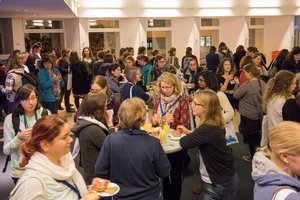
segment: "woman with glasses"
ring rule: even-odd
[[[5,119],[3,127],[4,127],[3,133],[4,135],[4,143],[3,150],[4,154],[11,156],[11,175],[15,184],[23,173],[25,168],[20,167],[19,163],[21,155],[21,144],[26,141],[30,139],[31,135],[32,128],[36,121],[44,115],[52,113],[41,107],[38,101],[38,93],[36,89],[31,84],[27,84],[21,87],[20,87],[16,94],[15,98],[16,106],[12,114],[9,114]],[[18,123],[18,132],[15,132],[14,128],[14,124]],[[14,122],[13,120],[18,120],[18,122]]]
[[[189,105],[186,99],[180,95],[182,89],[180,81],[176,75],[168,72],[164,72],[157,80],[158,90],[158,95],[156,99],[154,104],[153,111],[152,124],[155,126],[162,126],[165,124],[169,124],[171,129],[176,129],[177,125],[182,125],[188,128],[190,124],[189,111]],[[171,165],[170,177],[163,180],[163,191],[165,200],[180,200],[181,192],[182,174],[183,172],[185,159],[187,158],[187,150],[177,152],[168,154],[167,155]]]
[[[191,58],[188,63],[187,69],[186,67],[183,72],[183,77],[182,81],[186,83],[188,88],[189,88],[188,92],[191,93],[192,93],[198,90],[199,89],[198,78],[199,74],[202,70],[199,66],[198,68],[197,61],[195,59]]]
[[[180,131],[188,135],[180,139],[180,144],[183,149],[198,147],[200,151],[199,158],[200,162],[200,166],[199,168],[202,179],[204,183],[203,187],[203,191],[200,196],[200,200],[211,199],[218,199],[235,200],[239,189],[239,179],[234,166],[234,159],[230,149],[226,144],[225,133],[225,124],[220,103],[218,97],[214,91],[208,89],[204,89],[194,94],[193,102],[191,103],[192,107],[193,115],[200,117],[200,125],[193,131],[189,130],[185,127],[181,125],[176,128]]]

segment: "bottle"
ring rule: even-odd
[[[149,118],[149,110],[147,104],[146,106],[146,112],[147,110],[146,114],[146,118],[145,122],[144,127],[143,127],[145,131],[150,131],[148,130],[152,129],[152,124]]]
[[[164,132],[167,134],[170,130],[170,122],[168,121],[166,121],[163,127]]]

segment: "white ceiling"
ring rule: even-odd
[[[300,0],[0,0],[0,18],[57,18],[61,18],[84,17],[88,18],[99,17],[115,18],[130,17],[173,17],[202,16],[261,16],[284,15],[300,15]]]

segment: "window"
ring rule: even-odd
[[[112,51],[113,52],[118,52],[120,48],[120,35],[119,20],[111,19],[101,20],[103,19],[90,19],[89,22],[89,46],[92,50],[93,55],[96,56],[97,52],[100,50],[108,49]]]
[[[30,52],[31,48],[32,45],[36,42],[41,42],[42,44],[42,49],[41,53],[47,53],[53,49],[54,48],[60,48],[60,49],[64,48],[64,36],[63,21],[61,20],[49,20],[45,19],[41,20],[37,19],[26,19],[28,20],[24,20],[24,25],[25,29],[24,33],[25,47],[26,51]]]
[[[171,27],[171,20],[157,19],[148,19],[148,28],[161,27]]]
[[[250,25],[264,25],[264,18],[250,18]]]
[[[159,50],[159,54],[165,57],[166,59],[167,55],[167,49],[171,47],[171,31],[147,31],[147,48],[150,49],[155,50]]]
[[[294,46],[299,46],[300,44],[300,16],[295,16],[294,21],[294,39],[293,37],[294,41],[293,42]]]
[[[200,39],[200,46],[203,47],[208,47],[212,46],[212,36],[201,36]]]
[[[207,18],[201,18],[201,26],[219,26],[219,19]]]
[[[25,28],[28,29],[60,29],[64,28],[62,26],[62,21],[54,20],[26,20],[25,23]]]
[[[100,20],[93,19],[89,20],[89,26],[91,29],[94,28],[119,28],[119,20]]]
[[[249,20],[249,35],[248,46],[251,47],[257,47],[257,49],[261,52],[263,52],[263,47],[264,39],[263,41],[264,33],[264,18],[258,17],[250,17]]]

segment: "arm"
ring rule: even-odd
[[[158,141],[157,143],[156,152],[154,160],[154,165],[157,176],[163,178],[167,177],[170,173],[170,164],[168,159],[160,143]]]
[[[207,142],[209,135],[209,131],[210,130],[206,131],[202,124],[202,126],[201,127],[196,129],[190,134],[180,139],[180,146],[183,148],[191,148],[205,144]]]
[[[54,82],[52,78],[50,76],[46,70],[40,70],[38,73],[39,85],[41,89],[45,89],[50,88],[54,86]]]
[[[247,85],[246,83],[242,85],[237,84],[235,85],[233,97],[236,99],[240,99],[246,94],[247,90]]]
[[[88,128],[87,133],[86,131],[87,137],[86,139],[93,145],[98,149],[100,150],[104,142],[106,136],[102,129],[97,127],[97,129],[93,128],[96,126],[89,126],[92,128]]]
[[[3,153],[7,155],[10,155],[18,151],[23,141],[17,137],[13,128],[12,121],[12,115],[10,114],[5,118],[4,125],[4,131],[3,129],[4,136],[4,140]]]
[[[222,108],[223,114],[224,120],[225,118],[225,123],[226,123],[233,119],[234,115],[234,110],[227,97],[224,93],[219,91],[217,94],[218,97]]]

